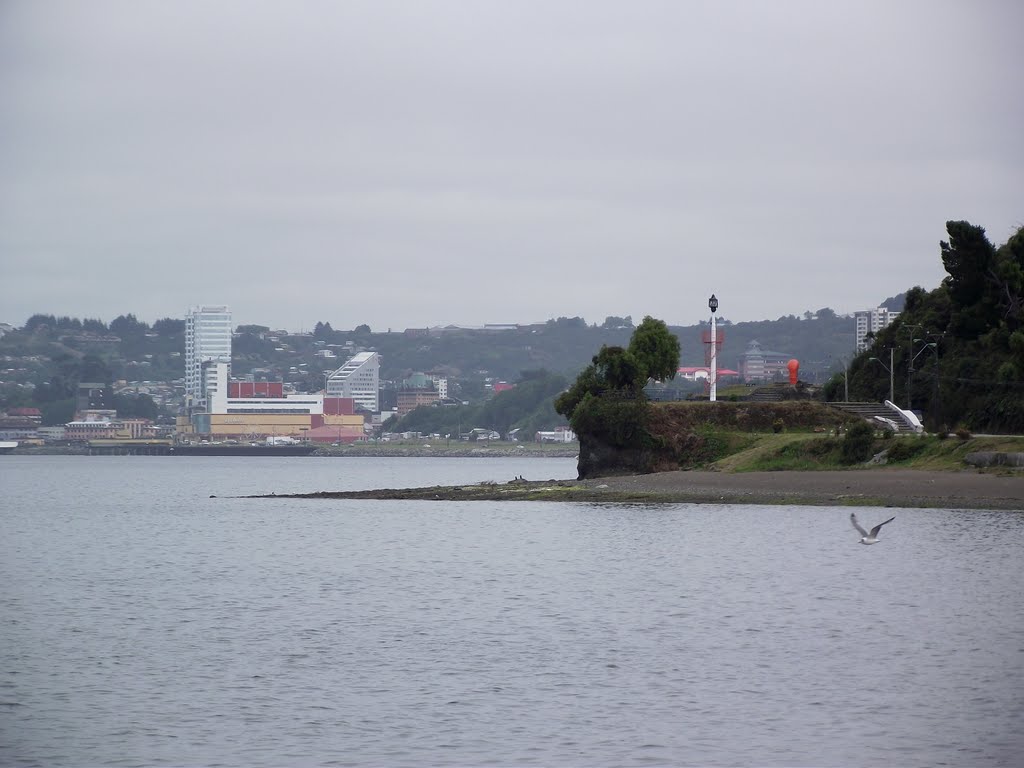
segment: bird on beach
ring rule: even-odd
[[[896,517],[892,517],[885,521],[875,526],[868,533],[858,522],[855,513],[851,513],[850,518],[853,525],[862,536],[859,543],[868,545],[873,544],[878,542],[878,535],[882,527],[886,524],[893,521]]]

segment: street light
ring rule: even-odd
[[[893,363],[894,349],[890,347],[890,363],[887,367],[878,357],[870,357],[869,360],[878,362],[883,368],[889,372],[890,382],[890,395],[889,402],[894,402],[894,365]]]
[[[716,401],[717,389],[717,350],[716,327],[716,312],[719,305],[719,301],[713,293],[708,301],[708,305],[711,311],[711,360],[710,383],[710,393],[709,397],[710,401]]]
[[[912,380],[914,353],[913,355],[914,333],[915,329],[921,329],[923,326],[919,324],[905,326],[909,332],[909,339],[907,380],[906,392],[907,402],[906,410],[912,411]]]
[[[908,366],[907,381],[908,379],[907,409],[911,411],[911,391],[912,375],[915,370],[914,363],[918,357],[931,347],[937,348],[937,344],[933,342],[926,343],[915,355],[913,352],[913,345],[924,340],[920,338],[912,338],[910,347],[911,355]]]
[[[843,367],[844,387],[844,402],[849,402],[849,388],[848,384],[849,374],[849,359],[844,358],[837,361],[842,363]],[[833,371],[833,366],[834,360],[830,354],[829,356],[829,372]]]

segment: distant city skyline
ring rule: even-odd
[[[213,0],[150,3],[7,0],[0,7],[0,267],[6,286],[0,321],[19,325],[35,312],[110,319],[125,312],[150,322],[204,303],[230,304],[237,324],[260,323],[296,331],[325,320],[342,329],[367,324],[376,330],[581,317],[598,324],[607,316],[657,317],[672,325],[691,325],[707,317],[707,296],[718,295],[721,316],[738,323],[829,308],[845,315],[918,285],[930,291],[944,278],[939,251],[947,220],[969,219],[1000,245],[1024,222],[1024,107],[1015,90],[1024,65],[1024,4],[987,0],[970,3],[923,0],[789,0],[785,3],[562,0],[540,3],[397,2],[345,3]]]
[[[562,315],[535,320],[514,320],[500,323],[487,320],[479,323],[433,323],[400,327],[395,325],[371,327],[371,332],[376,333],[450,327],[473,329],[483,329],[489,326],[526,326],[542,324],[568,316]],[[56,317],[69,317],[80,320],[95,319],[108,324],[118,316],[132,314],[139,321],[151,325],[158,320],[175,319],[189,323],[189,313],[198,307],[189,307],[179,315],[162,315],[158,317],[146,317],[130,311],[120,311],[107,317],[98,317],[94,315],[76,315],[62,310],[31,312],[28,317],[39,315],[52,315]],[[786,312],[776,317],[756,318],[748,320],[734,320],[728,317],[718,317],[719,326],[747,322],[775,321],[784,317],[794,316],[800,319],[809,312],[813,313],[825,309],[832,309],[838,317],[848,317],[853,323],[859,313],[874,312],[884,299],[872,306],[846,312],[842,312],[830,307],[819,307],[814,310],[807,310]],[[286,331],[290,333],[312,333],[317,323],[294,328],[267,322],[257,317],[243,321],[233,321],[231,325],[233,331],[240,326],[256,325],[265,327],[270,331]],[[601,325],[608,317],[631,317],[626,314],[611,313],[599,317],[569,316],[571,318],[579,317],[589,325]],[[698,318],[686,323],[666,323],[674,327],[689,327],[710,323],[710,313],[708,317]],[[343,326],[332,322],[327,317],[316,321],[329,323],[334,331],[351,331],[363,323],[350,326]],[[28,318],[14,323],[0,321],[0,325],[9,325],[14,328],[21,327]],[[637,326],[644,316],[631,316],[632,322]],[[233,309],[228,307],[229,314],[234,315]],[[206,308],[212,305],[199,305]]]

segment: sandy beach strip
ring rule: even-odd
[[[793,503],[819,505],[851,504],[902,507],[928,507],[1024,510],[1024,473],[993,473],[973,471],[952,472],[890,469],[835,471],[796,471],[729,473],[701,471],[680,471],[631,476],[599,478],[579,482],[583,486],[615,494],[641,492],[664,500],[739,503]]]
[[[782,504],[828,506],[864,506],[1012,510],[1024,511],[1024,473],[997,473],[973,471],[947,472],[887,469],[729,473],[701,471],[683,471],[577,480],[544,480],[522,477],[505,482],[489,482],[470,485],[262,495],[248,498],[289,498],[468,501],[543,501],[633,503],[705,503]]]

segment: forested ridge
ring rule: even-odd
[[[923,412],[927,430],[940,431],[964,427],[971,430],[1007,433],[1024,433],[1024,228],[1020,228],[999,247],[990,242],[983,227],[964,221],[949,221],[946,227],[948,239],[940,243],[939,251],[947,277],[931,292],[917,286],[907,291],[904,310],[894,323],[878,333],[869,349],[852,360],[849,372],[850,399],[878,401],[889,397],[891,360],[896,403]],[[842,392],[842,377],[838,374],[825,386],[826,397],[835,398]]]

